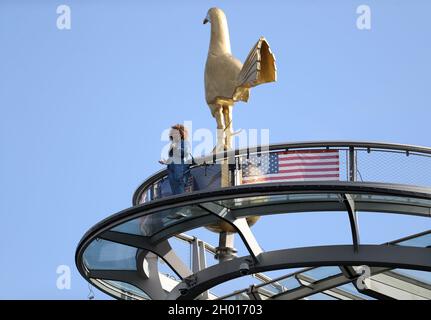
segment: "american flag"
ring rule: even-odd
[[[242,176],[243,184],[271,182],[296,181],[312,181],[339,180],[339,150],[316,149],[314,150],[300,150],[280,152],[274,152],[254,155],[250,155],[248,160],[245,156],[242,160],[243,165]]]

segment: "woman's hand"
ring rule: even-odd
[[[160,164],[165,165],[167,164],[167,160],[163,159],[162,159],[158,161]]]

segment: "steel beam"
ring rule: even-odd
[[[263,252],[260,256],[260,263],[255,265],[250,265],[250,273],[262,272],[274,270],[303,267],[329,266],[344,265],[367,265],[371,267],[376,266],[392,268],[401,268],[431,271],[431,249],[424,248],[378,245],[359,245],[359,252],[355,252],[353,246],[345,245],[329,246],[312,247],[289,249],[267,252]],[[184,290],[180,293],[177,286],[169,295],[167,299],[192,299],[204,291],[209,289],[214,286],[219,284],[241,276],[240,269],[241,264],[249,262],[252,257],[241,257],[221,264],[215,265],[193,275],[193,282],[189,282]]]
[[[355,207],[355,202],[350,194],[342,194],[342,199],[348,213],[351,230],[352,238],[354,249],[356,251],[358,250],[360,242],[359,233],[358,223],[357,218]]]

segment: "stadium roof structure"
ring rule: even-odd
[[[353,300],[376,299],[431,299],[431,229],[381,244],[361,244],[357,212],[401,214],[419,218],[431,218],[431,157],[431,149],[417,146],[370,142],[330,141],[275,144],[266,148],[240,149],[227,154],[198,159],[191,172],[196,179],[206,175],[206,182],[180,195],[169,195],[166,191],[166,170],[156,173],[141,184],[133,195],[133,206],[109,217],[92,227],[81,240],[76,251],[76,264],[82,276],[101,290],[118,299],[198,299],[249,300],[334,299]],[[324,245],[263,251],[251,225],[259,218],[303,212],[345,212],[349,222],[350,244]],[[312,179],[243,184],[241,178],[244,163],[255,156],[263,157],[288,151],[302,152],[329,150],[337,151],[337,171],[339,175],[336,180]],[[211,290],[216,286],[244,276],[251,276],[256,282],[244,288],[236,288],[225,295],[217,295]],[[220,170],[207,168],[229,159],[230,186],[222,188],[207,181],[212,171],[215,177],[220,176]],[[202,240],[192,233],[198,228],[205,227],[214,230],[220,225],[218,246]],[[246,254],[237,256],[233,247],[232,234],[237,234],[247,250]],[[183,252],[173,245],[174,240],[185,244],[190,252],[189,261],[183,257]],[[161,261],[176,275],[167,275],[161,271]],[[207,265],[207,256],[218,258],[218,263]],[[276,277],[268,275],[275,270],[287,272]]]

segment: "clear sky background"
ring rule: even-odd
[[[94,1],[23,1],[1,0],[0,5],[0,258],[0,298],[85,299],[88,293],[87,283],[79,275],[74,264],[75,249],[82,235],[93,225],[107,216],[131,205],[132,193],[143,179],[161,168],[157,161],[164,143],[160,139],[161,132],[172,123],[192,120],[194,128],[214,128],[215,123],[204,100],[203,73],[208,48],[210,27],[201,23],[211,6],[220,6],[227,13],[233,53],[242,61],[261,34],[267,38],[277,58],[278,82],[253,89],[249,103],[237,105],[234,112],[235,128],[270,128],[270,142],[344,139],[381,141],[431,146],[429,129],[431,98],[431,2],[427,0],[331,1]],[[430,228],[429,221],[396,216],[390,219],[363,216],[364,240],[378,243]],[[322,223],[334,226],[331,219],[315,219],[310,215],[293,215],[292,222],[307,225],[305,241],[287,229],[291,226],[278,224],[275,231],[284,232],[289,247],[305,243],[338,242],[337,229],[322,235],[314,233]],[[368,32],[356,29],[356,7],[367,3],[372,9],[372,28]],[[56,8],[62,4],[70,5],[72,12],[72,30],[58,30]],[[72,289],[58,291],[56,267],[65,264],[72,268]],[[262,233],[273,234],[275,225],[264,223],[259,227]],[[106,298],[102,293],[96,292],[96,298]]]

